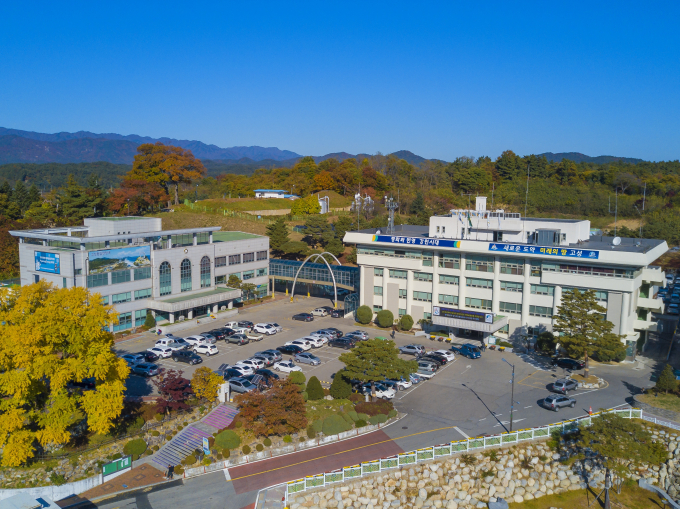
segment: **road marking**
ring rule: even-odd
[[[469,439],[470,437],[456,426],[454,426],[453,429],[454,429],[460,433],[460,434],[464,436],[464,438]]]
[[[587,394],[593,392],[595,392],[601,390],[601,389],[597,388],[599,389],[595,389],[583,392],[578,392],[575,394],[582,395]]]
[[[227,469],[222,470],[224,471],[225,479],[227,482],[231,481],[231,479],[230,475]]]
[[[486,419],[486,416],[485,418],[479,419],[479,421],[482,421]]]
[[[497,427],[503,425],[508,424],[511,422],[509,421],[501,421],[501,423],[495,425],[494,427]],[[513,423],[516,423],[525,420],[524,418],[520,419],[515,419],[514,418]]]
[[[529,406],[523,407],[526,409],[527,408],[531,408],[532,406],[531,405]]]

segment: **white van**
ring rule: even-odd
[[[322,308],[316,308],[318,309],[314,309],[311,314],[314,316],[319,316],[324,317],[328,315],[328,313],[326,309]]]

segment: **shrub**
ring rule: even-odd
[[[342,375],[342,371],[338,371],[335,376],[331,385],[330,390],[330,395],[335,399],[347,399],[351,394],[351,386],[348,380]]]
[[[146,442],[142,439],[133,439],[135,440],[128,441],[125,445],[123,449],[124,454],[128,455],[137,456],[141,455],[146,451],[147,447]]]
[[[144,426],[145,422],[143,418],[144,417],[139,416],[133,421],[135,422],[130,423],[128,427],[128,433],[139,430]]]
[[[190,466],[196,463],[196,458],[193,454],[189,454],[182,462],[182,464],[186,466]]]
[[[181,465],[176,465],[174,468],[174,474],[181,476],[184,474],[184,467],[180,464]]]
[[[306,433],[307,433],[307,437],[310,439],[314,439],[316,436],[316,432],[312,424],[308,425]]]
[[[347,423],[351,425],[354,422],[352,418],[346,413],[342,413],[341,416]]]
[[[156,430],[153,430],[150,432],[151,436],[158,437],[160,434],[160,432]]]
[[[242,448],[242,450],[243,454],[247,455],[250,454],[251,450],[250,446],[246,445],[245,444]]]
[[[357,393],[351,393],[348,399],[352,402],[356,403],[357,402],[361,402],[365,400],[365,396]]]
[[[326,418],[323,423],[323,433],[327,436],[336,435],[345,431],[351,428],[351,425],[346,422],[340,415],[335,414]]]
[[[493,450],[483,452],[482,454],[486,457],[488,457],[491,461],[495,462],[498,461],[498,451],[495,449],[491,449]]]
[[[311,424],[315,432],[318,433],[322,432],[323,426],[323,420],[320,419]]]
[[[62,485],[66,483],[66,479],[64,475],[60,474],[52,473],[49,478],[51,483],[52,484],[58,486]]]
[[[264,446],[269,447],[272,445],[272,442],[270,438],[265,438],[263,442]]]
[[[351,410],[347,412],[347,416],[348,414],[352,420],[356,422],[358,419],[358,415],[356,411],[355,410]]]
[[[209,457],[204,457],[201,463],[205,466],[209,466],[212,462],[211,458]]]
[[[160,449],[158,445],[155,445],[152,447],[153,451],[158,451]]]
[[[292,437],[289,435],[285,435],[283,438],[283,442],[286,443],[291,443],[292,441]]]
[[[299,442],[301,443],[306,441],[305,437],[301,436],[299,438]]]
[[[467,467],[474,465],[477,461],[477,460],[474,455],[468,454],[464,454],[462,455],[461,456],[461,460]]]
[[[225,458],[223,459],[228,459],[230,456],[230,450],[226,448],[222,450],[222,456]]]
[[[147,449],[144,454],[146,456],[148,456],[152,455],[154,451],[150,450],[152,449]]]
[[[358,419],[355,423],[356,428],[361,428],[366,426],[367,424],[367,422],[366,421],[362,419]]]
[[[235,427],[237,428],[241,428],[243,426],[243,422],[241,421],[236,421],[235,423]]]
[[[116,453],[108,457],[109,460],[113,461],[121,458],[122,457],[121,453]]]
[[[188,424],[189,423],[185,421],[184,423],[183,421],[183,427],[186,427]]]
[[[305,390],[303,393],[302,391],[302,397],[304,402],[307,402],[309,398],[308,399],[308,394]]]
[[[215,438],[215,444],[218,448],[223,449],[233,449],[238,448],[241,442],[240,438],[234,431],[230,430],[226,430],[219,433]]]
[[[293,371],[288,375],[288,380],[295,384],[299,386],[301,391],[305,391],[305,386],[306,378],[303,372],[297,371]]]
[[[396,416],[398,412],[397,411],[396,409],[393,409],[389,411],[387,415],[389,417],[387,418],[392,418]]]
[[[163,421],[163,414],[157,413],[154,415],[154,419],[159,422]]]
[[[359,413],[364,413],[370,416],[374,416],[380,414],[384,414],[386,415],[394,408],[392,402],[383,400],[379,400],[374,402],[367,402],[359,403],[355,405],[355,410]]]
[[[369,423],[373,425],[379,424],[383,423],[387,421],[387,415],[383,414],[379,414],[373,416],[369,418]]]
[[[373,311],[367,305],[362,305],[357,309],[356,313],[357,321],[362,324],[366,325],[372,320],[373,316]]]
[[[363,413],[358,413],[358,420],[361,420],[368,421],[369,417],[367,414]]]
[[[147,329],[150,329],[156,326],[156,322],[154,317],[151,312],[152,311],[147,311],[147,314],[144,322],[143,327]]]
[[[203,413],[205,410],[205,406],[201,405],[199,408],[199,412]]]
[[[392,327],[394,323],[394,316],[392,312],[385,309],[378,312],[376,318],[376,322],[379,326],[383,328]]]
[[[317,377],[313,375],[309,380],[307,386],[306,391],[308,395],[308,399],[314,401],[320,400],[324,398],[324,392],[322,387]]]
[[[262,452],[264,448],[265,447],[261,444],[257,444],[256,446],[256,450],[259,452]]]
[[[410,315],[406,314],[401,317],[399,321],[399,329],[403,331],[410,331],[412,328],[414,323],[413,319]]]

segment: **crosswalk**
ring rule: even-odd
[[[551,371],[553,368],[547,362],[544,358],[539,357],[530,355],[526,353],[517,353],[516,355],[523,361],[538,370],[547,371]]]
[[[153,455],[152,462],[164,470],[169,465],[177,465],[190,454],[197,449],[202,449],[203,445],[203,438],[211,438],[216,431],[226,428],[231,423],[238,412],[235,408],[229,405],[220,405],[200,421],[188,426],[174,437],[171,441],[165,444],[157,453]]]

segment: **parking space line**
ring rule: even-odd
[[[463,432],[459,427],[455,426],[452,428],[454,429],[461,434],[464,438],[469,439],[470,437],[470,436]]]

